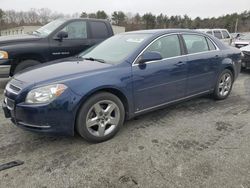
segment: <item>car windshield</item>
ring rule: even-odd
[[[246,34],[242,36],[239,38],[242,40],[250,40],[250,34]]]
[[[42,36],[47,36],[51,33],[66,21],[62,19],[58,19],[58,20],[53,21],[45,25],[32,33],[35,34]]]
[[[122,35],[117,35],[110,38],[93,48],[80,54],[81,57],[84,58],[95,60],[95,59],[114,64],[118,64],[134,51],[136,49],[141,45],[141,43],[151,36],[151,34],[120,34]]]

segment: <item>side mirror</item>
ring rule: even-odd
[[[61,32],[58,32],[55,39],[58,40],[62,41],[64,38],[68,38],[68,33],[64,31],[59,31]]]
[[[163,59],[160,53],[158,52],[146,52],[142,54],[138,60],[138,63],[141,64],[146,63],[144,62],[154,61],[161,60]]]

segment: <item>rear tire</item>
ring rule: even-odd
[[[14,71],[14,75],[19,72],[32,66],[34,66],[40,64],[40,62],[35,60],[25,60],[19,63],[18,64],[15,69]]]
[[[233,75],[231,71],[227,69],[225,69],[220,75],[218,78],[218,79],[213,95],[216,100],[221,100],[225,99],[230,95],[233,85]]]
[[[89,142],[94,142],[96,143],[105,141],[110,139],[115,136],[115,135],[119,130],[123,124],[125,115],[125,112],[123,104],[120,99],[116,96],[110,93],[106,92],[102,92],[94,95],[87,100],[81,107],[77,116],[76,125],[76,129],[80,136]]]

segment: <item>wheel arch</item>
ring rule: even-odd
[[[82,105],[92,96],[98,93],[102,92],[106,92],[110,93],[114,95],[120,99],[124,107],[125,113],[125,119],[129,119],[131,114],[130,111],[131,111],[128,100],[127,96],[119,89],[114,87],[102,87],[104,88],[99,88],[91,91],[87,94],[80,100],[79,104],[76,109],[75,114],[75,121],[77,120],[77,116],[80,110]]]
[[[219,72],[225,71],[223,70],[227,69],[231,71],[233,76],[233,80],[235,80],[236,74],[235,76],[236,72],[236,71],[234,67],[234,63],[232,59],[230,58],[225,58],[224,60],[223,58],[222,64],[223,66],[221,71]]]
[[[233,67],[231,66],[227,66],[223,69],[226,69],[232,72],[233,79],[233,83],[235,79],[235,71]]]
[[[10,75],[13,76],[15,70],[19,63],[21,63],[23,61],[30,60],[34,60],[39,62],[42,63],[46,62],[46,58],[44,58],[41,54],[33,53],[24,53],[26,54],[22,54],[15,57],[13,61],[13,65],[11,67]]]

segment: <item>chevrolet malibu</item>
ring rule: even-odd
[[[47,64],[46,66],[39,66],[15,75],[7,85],[4,94],[3,108],[6,118],[10,118],[15,125],[24,129],[41,133],[48,133],[68,135],[73,135],[76,131],[85,139],[90,142],[101,142],[112,138],[122,126],[125,120],[150,111],[161,108],[174,103],[207,94],[212,94],[215,99],[221,100],[227,98],[231,91],[233,84],[239,73],[241,65],[241,53],[238,49],[227,46],[212,36],[207,34],[189,30],[170,30],[153,30],[130,32],[117,35],[88,50],[76,57]]]

